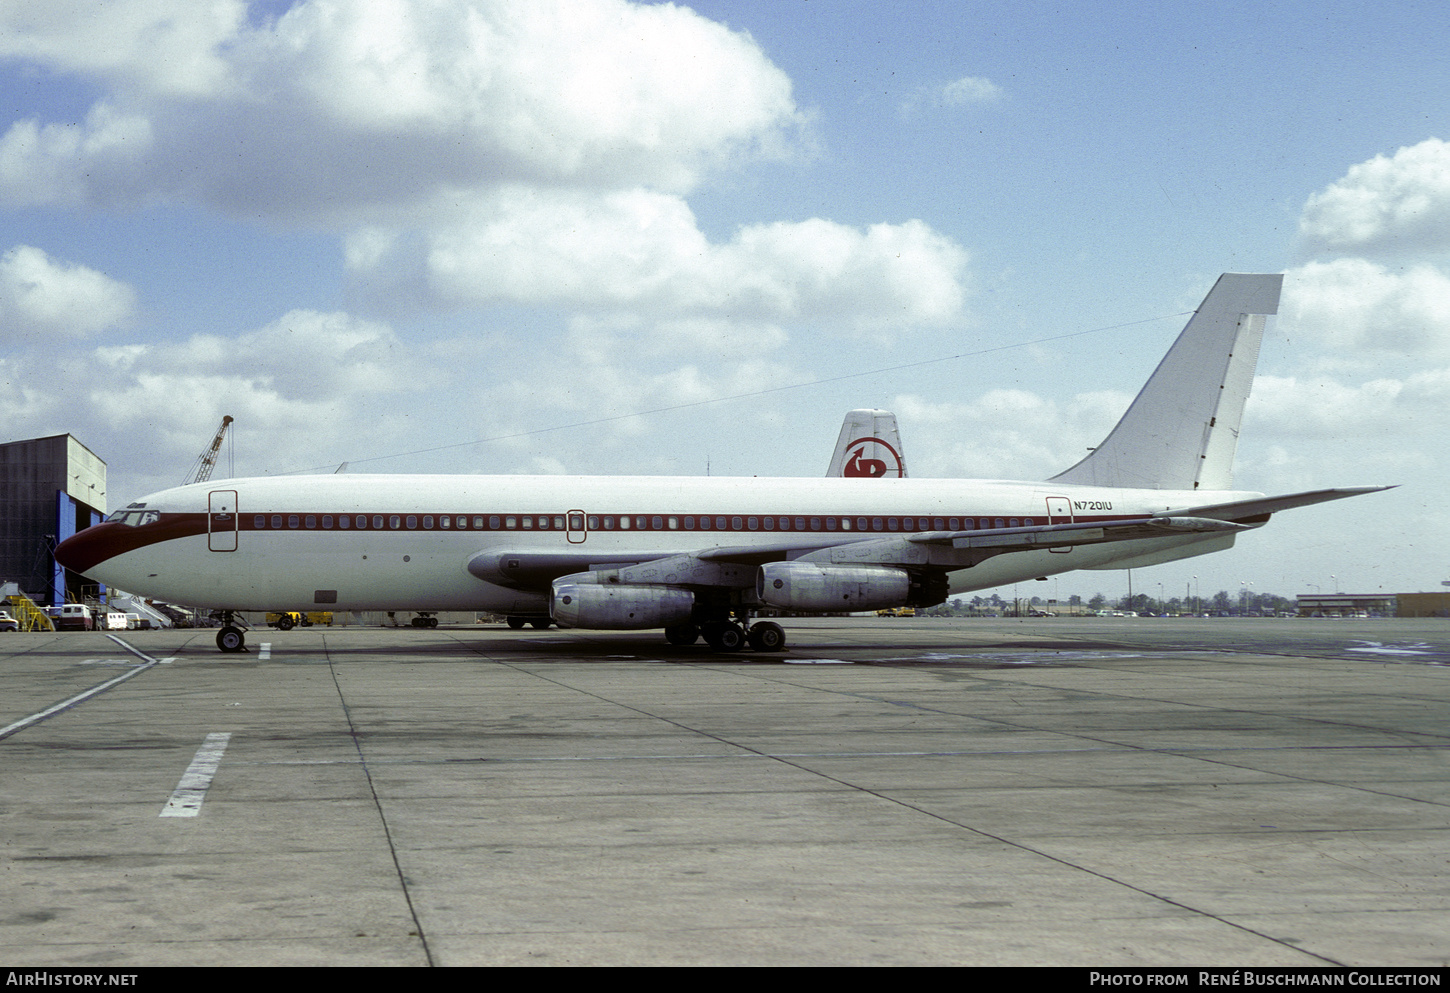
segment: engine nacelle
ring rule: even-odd
[[[559,580],[553,584],[550,602],[550,615],[559,626],[601,629],[634,629],[668,627],[690,621],[694,605],[694,594],[687,590],[665,587],[610,585]]]
[[[757,576],[756,591],[759,599],[776,607],[798,610],[833,612],[871,610],[908,605],[912,598],[912,579],[906,571],[886,566],[822,566],[804,561],[767,563],[761,567]]]

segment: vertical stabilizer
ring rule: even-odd
[[[1158,367],[1109,436],[1081,462],[1052,478],[1053,482],[1139,488],[1220,490],[1231,488],[1233,463],[1244,406],[1251,387],[1267,315],[1277,314],[1283,274],[1224,274],[1220,277]]]
[[[860,409],[847,412],[826,477],[891,478],[902,478],[906,476],[902,446],[895,416],[892,412],[872,409]]]

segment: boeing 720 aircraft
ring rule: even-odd
[[[692,644],[701,634],[716,651],[783,649],[786,633],[776,622],[751,620],[763,607],[822,613],[936,605],[953,594],[1081,569],[1135,568],[1222,550],[1276,512],[1387,488],[1358,486],[1271,497],[1230,489],[1233,457],[1265,323],[1277,311],[1282,275],[1225,274],[1220,278],[1108,438],[1079,463],[1045,482],[905,478],[904,466],[869,486],[845,475],[877,477],[882,456],[848,448],[857,470],[832,478],[331,475],[240,479],[183,486],[144,497],[61,544],[54,554],[64,566],[108,585],[152,597],[221,610],[227,620],[216,641],[225,653],[243,650],[245,637],[231,616],[238,611],[292,610],[305,603],[333,610],[487,611],[593,630],[662,628],[673,644]]]

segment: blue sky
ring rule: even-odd
[[[1286,514],[1227,553],[1134,573],[1135,588],[1278,591],[1432,589],[1449,576],[1450,519],[1436,497],[1450,487],[1443,434],[1450,408],[1450,92],[1443,6],[1429,3],[1041,4],[707,3],[686,7],[593,0],[517,3],[447,0],[108,3],[11,0],[0,16],[0,434],[7,440],[71,431],[109,462],[111,506],[180,481],[224,414],[234,415],[237,474],[329,469],[344,460],[365,471],[820,475],[845,409],[878,405],[898,412],[913,475],[1045,479],[1104,436],[1220,271],[1285,271],[1285,304],[1266,341],[1240,447],[1236,486],[1270,492],[1370,483],[1402,483],[1394,492]],[[1082,573],[1051,583],[1058,594],[1124,591],[1121,573]]]

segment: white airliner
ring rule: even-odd
[[[55,558],[68,568],[127,592],[222,610],[226,624],[216,638],[222,652],[245,648],[232,612],[324,608],[334,610],[490,611],[565,627],[608,629],[662,628],[673,644],[692,644],[701,634],[715,650],[783,649],[786,633],[776,622],[751,620],[763,608],[832,613],[937,604],[953,594],[1076,570],[1141,567],[1227,549],[1240,532],[1261,526],[1278,511],[1384,489],[1378,486],[1331,489],[1272,497],[1229,489],[1238,432],[1267,316],[1277,312],[1282,275],[1223,274],[1108,438],[1079,463],[1045,482],[905,478],[904,467],[848,442],[840,475],[880,479],[822,478],[333,475],[239,479],[184,486],[144,497],[59,545]]]

